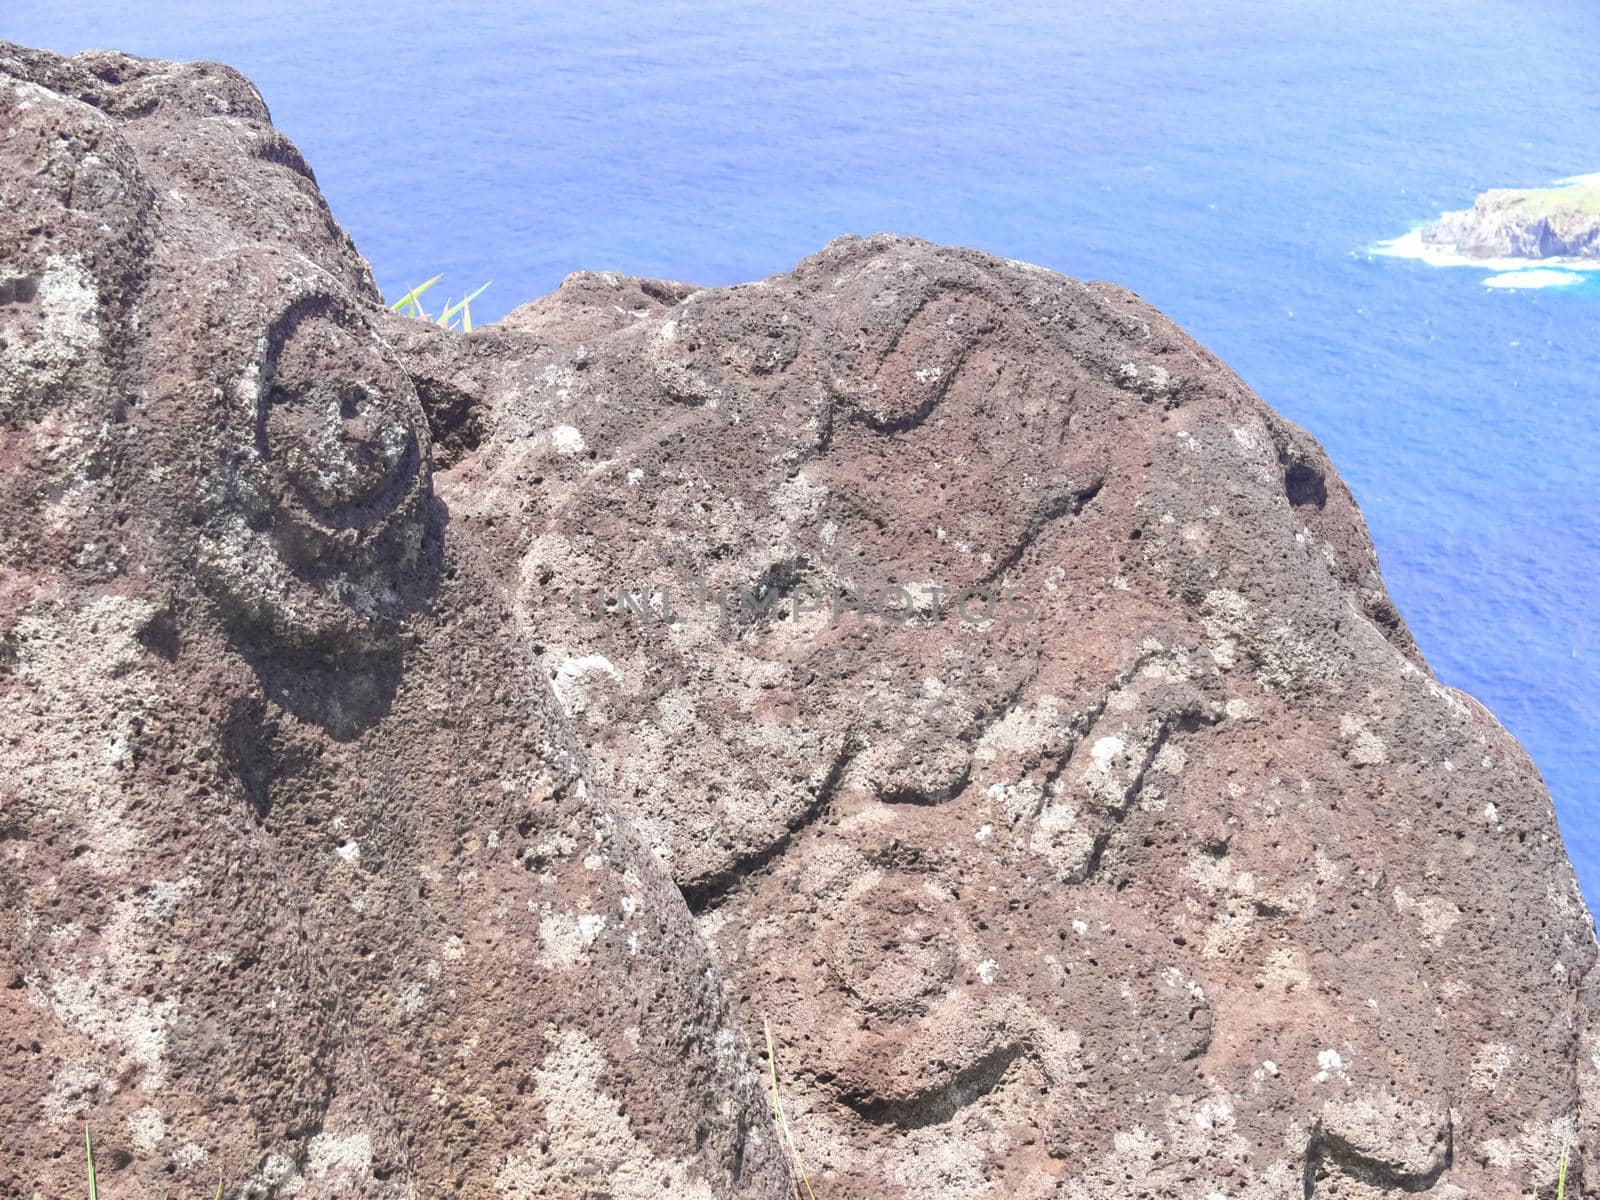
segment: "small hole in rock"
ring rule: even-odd
[[[1311,505],[1319,509],[1324,507],[1327,496],[1325,482],[1322,475],[1307,464],[1293,461],[1286,468],[1284,486],[1287,497],[1293,506]]]

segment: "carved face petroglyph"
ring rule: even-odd
[[[294,299],[261,337],[259,356],[223,386],[227,429],[215,465],[202,484],[198,567],[236,633],[247,640],[310,650],[356,652],[374,649],[394,631],[397,621],[425,600],[434,578],[430,449],[426,422],[414,388],[387,348],[356,310],[325,291]]]

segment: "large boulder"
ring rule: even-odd
[[[856,1198],[1550,1196],[1563,1147],[1576,1148],[1567,1195],[1595,1191],[1595,937],[1535,770],[1488,713],[1433,678],[1387,597],[1357,508],[1320,449],[1136,296],[982,254],[889,237],[841,240],[787,275],[727,290],[586,274],[478,334],[454,335],[385,313],[367,270],[249,84],[228,69],[92,54],[68,60],[0,44],[0,982],[0,1194],[44,1198],[81,1193],[80,1127],[96,1130],[107,1197],[140,1200],[209,1194],[220,1175],[229,1197],[784,1197],[794,1185],[760,1092],[749,1035],[772,1023],[789,1123],[820,1198]]]
[[[376,323],[382,304],[366,268],[250,84],[228,68],[93,53],[68,60],[0,43],[0,953],[0,1195],[27,1198],[84,1195],[83,1126],[97,1135],[102,1194],[120,1200],[209,1195],[221,1179],[228,1197],[788,1197],[792,1186],[749,1049],[680,892],[589,772],[489,572],[435,493],[429,421],[406,368]]]
[[[1433,677],[1388,598],[1358,509],[1320,448],[1136,295],[975,252],[885,236],[838,241],[788,274],[722,290],[589,273],[469,338],[410,328],[395,336],[451,451],[435,485],[470,541],[495,557],[519,621],[597,773],[680,885],[747,1019],[772,1018],[792,1093],[787,1111],[819,1195],[920,1200],[955,1197],[1365,1197],[1412,1192],[1455,1198],[1551,1194],[1559,1158],[1594,1122],[1594,934],[1535,768],[1487,711]],[[1577,1156],[1566,1194],[1580,1195],[1593,1161]]]

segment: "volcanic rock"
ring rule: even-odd
[[[788,1123],[819,1198],[1140,1197],[1168,1200],[1552,1195],[1562,1148],[1574,1147],[1568,1197],[1595,1177],[1596,941],[1536,770],[1486,710],[1434,678],[1388,598],[1357,506],[1319,447],[1162,316],[1124,289],[899,237],[843,238],[781,277],[725,289],[583,273],[489,329],[457,335],[385,312],[367,270],[248,82],[223,67],[0,48],[0,712],[0,1118],[0,1194],[51,1197],[81,1192],[80,1127],[95,1129],[107,1197],[287,1197],[786,1197],[794,1182],[759,1091],[751,1035],[773,1028]]]
[[[1499,1197],[1551,1188],[1562,1147],[1587,1138],[1594,1112],[1594,935],[1535,768],[1486,710],[1432,676],[1386,593],[1353,497],[1313,439],[1272,412],[1225,367],[1132,293],[978,253],[881,235],[840,240],[784,276],[718,290],[589,273],[469,338],[397,327],[409,368],[470,444],[435,485],[471,541],[496,558],[520,624],[596,771],[680,885],[751,1027],[772,1020],[789,1084],[788,1115],[818,1195],[923,1200],[945,1197]],[[1574,1159],[1567,1195],[1581,1194],[1584,1161]]]
[[[435,493],[428,419],[405,367],[374,324],[382,305],[369,273],[248,81],[226,68],[95,53],[68,60],[0,44],[0,713],[0,1126],[0,1196],[84,1195],[83,1127],[96,1135],[101,1195],[120,1200],[223,1194],[230,1197],[788,1196],[792,1190],[747,1044],[678,890],[592,778],[481,558]]]
[[[1535,189],[1494,189],[1480,195],[1470,209],[1446,213],[1436,222],[1421,231],[1421,241],[1427,247],[1446,250],[1473,258],[1600,259],[1600,175],[1579,176],[1555,187]]]

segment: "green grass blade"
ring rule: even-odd
[[[458,313],[462,316],[464,332],[471,332],[470,303],[479,296],[492,284],[492,280],[482,285],[458,303],[452,306],[448,306],[442,315],[440,323],[444,324],[454,318]]]
[[[438,274],[413,288],[391,306],[392,310],[398,312],[405,308],[410,308],[417,312],[421,312],[420,297],[442,278],[442,274]]]
[[[1563,1145],[1560,1160],[1558,1180],[1557,1200],[1564,1200],[1566,1177],[1569,1163],[1570,1145]]]
[[[800,1175],[808,1200],[816,1200],[816,1198],[782,1108],[778,1082],[778,1074],[774,1041],[769,1023],[764,1017],[763,1026],[769,1063],[770,1082],[774,1115],[795,1165]]]

